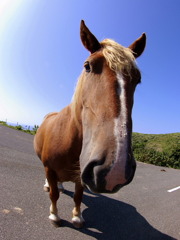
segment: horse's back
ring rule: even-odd
[[[54,112],[47,115],[46,115],[35,136],[34,141],[34,147],[36,152],[42,161],[44,156],[45,152],[50,154],[50,150],[53,150],[53,152],[57,152],[58,150],[58,145],[63,142],[63,139],[64,131],[67,127],[69,120],[70,116],[69,111],[69,106],[65,108],[60,112]]]
[[[40,159],[42,158],[42,154],[45,142],[46,142],[46,139],[49,132],[49,130],[55,119],[58,113],[56,112],[52,112],[54,113],[51,113],[45,116],[43,121],[36,133],[36,134],[34,138],[34,148],[37,154]]]
[[[81,148],[81,144],[78,139],[78,135],[77,130],[74,125],[71,114],[71,109],[70,104],[60,112],[48,114],[39,128],[35,136],[34,141],[34,147],[37,154],[43,163],[44,165],[48,166],[57,171],[65,169],[76,168],[74,163],[78,162]]]

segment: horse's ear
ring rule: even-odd
[[[83,20],[81,20],[80,30],[80,34],[81,40],[86,49],[92,53],[96,52],[97,51],[101,48],[101,46],[99,42],[96,38],[89,30],[86,26]]]
[[[135,58],[139,57],[141,55],[145,48],[146,42],[146,35],[144,32],[136,41],[129,46],[129,47],[132,51]]]

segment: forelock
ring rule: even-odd
[[[110,68],[115,72],[120,71],[126,70],[127,75],[131,75],[131,72],[132,66],[136,66],[135,59],[131,49],[124,47],[113,40],[109,39],[106,39],[101,42],[102,50],[102,52]]]

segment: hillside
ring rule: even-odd
[[[0,119],[0,125],[1,125],[17,130],[22,131],[28,133],[32,135],[36,135],[35,134],[39,126],[38,125],[34,125],[34,126],[33,128],[29,126],[23,127],[21,124],[20,126],[17,122],[17,125],[13,124],[13,125],[8,123],[4,121],[1,121]]]
[[[133,137],[132,142],[134,155],[137,161],[139,161],[153,164],[161,166],[177,168],[180,169],[180,133],[164,134],[149,134],[133,133]]]

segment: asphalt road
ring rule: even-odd
[[[136,174],[132,183],[122,189],[117,193],[113,195],[94,195],[88,192],[85,192],[82,205],[83,216],[86,221],[84,228],[80,230],[75,229],[71,223],[71,213],[73,206],[72,196],[74,187],[73,183],[64,183],[66,190],[61,196],[58,203],[59,211],[62,221],[62,226],[56,229],[48,220],[50,202],[48,193],[43,192],[44,176],[44,171],[41,163],[34,153],[32,144],[33,140],[33,136],[0,125],[0,240],[7,240],[21,239],[31,240],[35,239],[42,240],[56,239],[67,240],[84,240],[88,239],[117,240],[161,240],[180,239],[180,189],[175,191],[169,192],[167,191],[180,185],[180,171],[178,170],[163,168],[141,163],[138,163]]]

